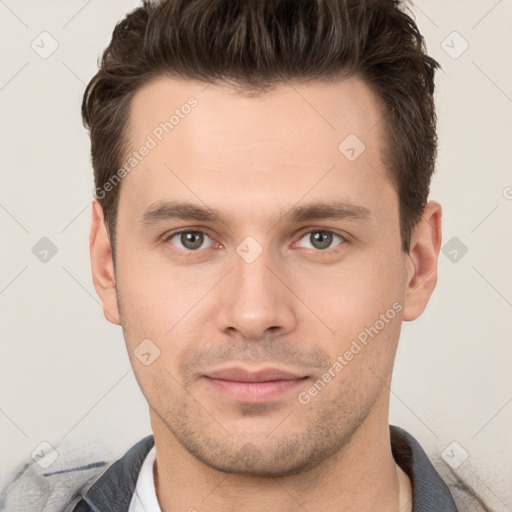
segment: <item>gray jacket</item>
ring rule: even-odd
[[[0,493],[0,510],[10,512],[127,512],[135,487],[141,466],[147,454],[154,444],[153,435],[148,435],[129,449],[120,459],[108,462],[88,453],[61,453],[58,459],[46,471],[31,459],[21,465]],[[443,479],[416,440],[404,430],[390,425],[392,452],[395,460],[411,479],[413,491],[413,512],[490,512],[477,496],[450,471],[443,472]]]

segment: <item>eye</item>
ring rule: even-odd
[[[304,234],[300,240],[305,239],[310,242],[312,246],[308,248],[324,251],[329,249],[335,238],[339,239],[344,243],[346,242],[345,238],[338,234],[331,231],[317,229]],[[343,245],[341,243],[337,245]]]
[[[205,237],[209,238],[205,232],[197,230],[183,230],[168,235],[165,240],[175,245],[180,249],[187,251],[196,251],[201,248],[205,240]],[[176,237],[177,243],[172,242]],[[178,242],[181,246],[177,245]]]
[[[170,234],[165,237],[164,241],[169,242],[180,250],[192,252],[197,252],[201,249],[205,249],[211,246],[203,247],[206,239],[211,239],[204,231],[198,230],[182,230]],[[304,239],[311,244],[308,248],[324,252],[330,249],[336,238],[340,240],[339,246],[347,242],[343,236],[332,231],[320,229],[316,229],[306,233],[301,237],[299,241]]]

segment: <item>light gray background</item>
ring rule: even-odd
[[[107,44],[116,21],[139,3],[134,0],[0,0],[0,40],[2,59],[0,70],[1,143],[0,184],[0,341],[0,478],[4,481],[8,473],[44,440],[54,445],[94,439],[106,441],[106,454],[120,455],[150,431],[147,405],[132,373],[121,330],[106,321],[92,283],[88,250],[88,234],[93,186],[88,137],[80,122],[80,105],[84,87],[95,72],[97,59]],[[415,323],[404,323],[391,394],[390,422],[411,431],[433,458],[455,457],[460,465],[455,471],[471,480],[495,511],[512,511],[512,444],[510,440],[512,421],[512,274],[509,267],[512,260],[512,76],[510,56],[512,45],[512,0],[422,0],[414,3],[415,18],[427,41],[428,52],[443,65],[437,76],[439,155],[431,196],[443,205],[444,252],[439,259],[439,282],[425,313]],[[48,237],[58,248],[57,254],[42,263],[31,250],[42,237]],[[45,30],[59,43],[55,53],[44,59],[31,48],[32,42],[40,52],[51,50],[51,39],[39,35]],[[464,244],[468,250],[465,255],[451,243]],[[466,40],[470,46],[459,56]]]

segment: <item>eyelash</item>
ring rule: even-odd
[[[314,249],[306,248],[310,251],[317,253],[324,253],[329,254],[336,253],[341,250],[344,245],[350,243],[347,235],[341,233],[330,229],[318,228],[313,228],[315,229],[308,228],[309,230],[301,233],[297,241],[300,241],[305,235],[318,232],[326,234],[331,234],[339,237],[343,240],[338,245],[327,249]],[[197,233],[208,236],[211,240],[213,238],[205,231],[201,229],[189,228],[187,229],[181,229],[165,235],[164,242],[168,242],[175,236],[184,233]],[[186,250],[176,248],[176,250],[190,254],[198,253],[206,249]]]

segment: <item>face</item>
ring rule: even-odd
[[[130,146],[138,162],[128,160],[119,200],[116,240],[116,274],[112,275],[111,256],[99,205],[95,203],[91,240],[94,281],[109,320],[121,324],[135,376],[149,404],[154,435],[167,436],[208,466],[228,472],[275,476],[293,474],[315,466],[343,448],[362,423],[387,424],[388,389],[401,323],[420,315],[434,286],[435,272],[420,287],[418,275],[429,248],[437,242],[425,242],[422,253],[413,250],[429,236],[421,224],[410,256],[401,252],[397,191],[381,161],[384,126],[376,99],[365,83],[355,77],[341,82],[280,86],[258,97],[241,96],[229,88],[161,77],[142,88],[132,101],[129,126]]]

